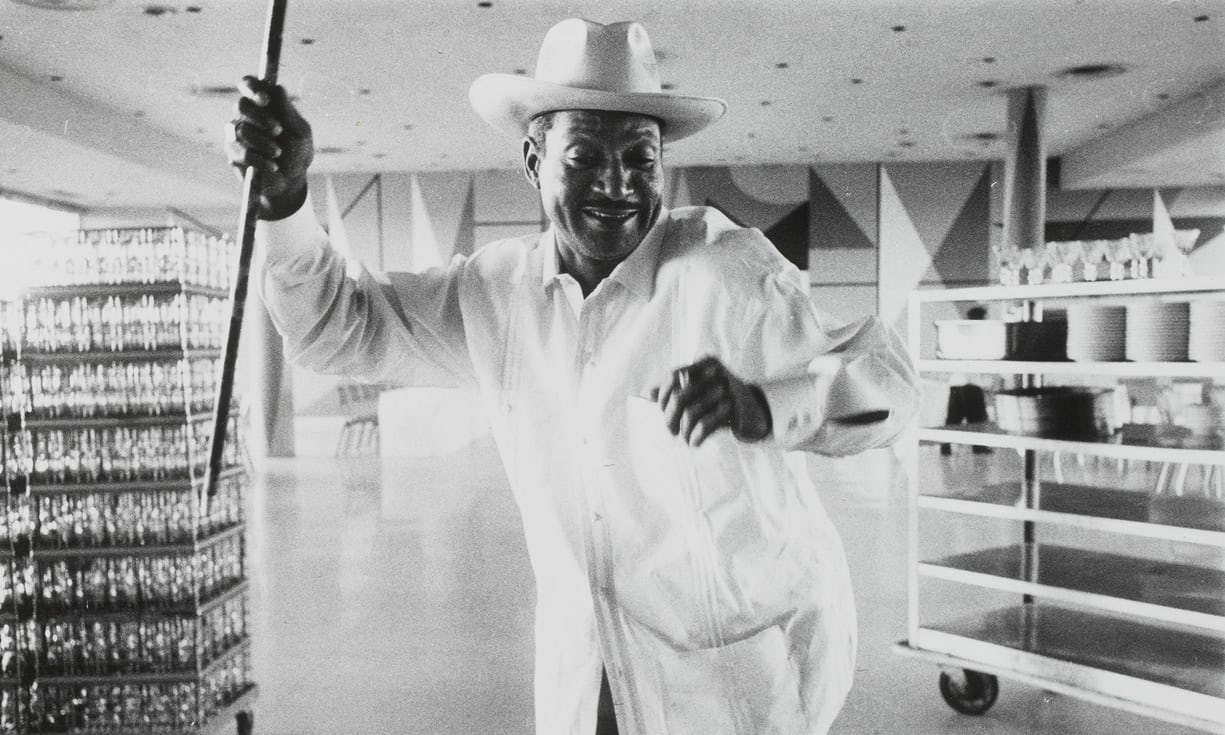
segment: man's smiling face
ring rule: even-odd
[[[605,273],[635,250],[657,219],[661,210],[663,179],[660,126],[656,119],[631,113],[578,110],[556,112],[545,136],[543,153],[533,144],[524,149],[528,176],[539,189],[544,209],[555,229],[562,260],[568,266],[591,266]]]

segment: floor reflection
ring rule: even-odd
[[[457,451],[438,457],[272,460],[259,472],[251,498],[249,552],[253,591],[254,664],[262,693],[254,711],[260,735],[410,734],[439,735],[532,733],[532,583],[518,515],[488,435]],[[821,498],[843,535],[855,580],[861,631],[857,684],[833,733],[988,733],[1001,735],[1150,733],[1166,735],[1192,731],[1001,680],[1000,700],[984,717],[958,716],[939,699],[935,666],[896,655],[890,647],[905,636],[905,565],[907,522],[905,475],[891,452],[875,452],[853,459],[810,459],[815,474],[825,480]],[[942,458],[934,446],[921,448],[921,483],[1013,478],[1020,462],[1014,452],[974,455],[964,450]],[[953,536],[959,544],[983,539]]]

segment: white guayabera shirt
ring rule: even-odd
[[[258,226],[263,253],[261,291],[293,361],[312,369],[398,384],[469,387],[481,394],[519,507],[537,583],[535,691],[537,734],[591,735],[602,667],[606,665],[621,731],[627,735],[826,732],[845,699],[854,671],[856,628],[851,585],[840,541],[795,448],[842,456],[893,441],[918,403],[915,375],[899,339],[873,318],[838,327],[813,307],[804,277],[757,231],[738,227],[712,209],[665,210],[642,244],[585,300],[573,278],[560,272],[552,233],[500,241],[427,273],[345,275],[345,266],[314,219],[309,202],[297,215]],[[766,441],[744,445],[722,429],[696,450],[668,433],[659,408],[645,397],[671,370],[710,355],[765,392],[775,431]],[[888,405],[893,417],[875,425],[842,428],[825,417],[866,404]]]

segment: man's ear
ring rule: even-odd
[[[526,177],[533,187],[539,190],[540,186],[539,169],[541,157],[534,143],[529,138],[525,138],[523,142],[523,158],[524,172]]]

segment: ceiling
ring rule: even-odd
[[[730,101],[726,119],[699,136],[668,146],[665,160],[670,166],[1002,159],[1007,90],[1039,85],[1047,88],[1044,134],[1048,154],[1060,159],[1061,185],[1070,188],[1225,185],[1225,0],[808,0],[627,2],[612,0],[293,0],[288,7],[280,76],[314,126],[320,173],[512,168],[518,165],[518,144],[487,127],[466,105],[471,80],[485,72],[532,73],[540,40],[548,27],[566,16],[604,21],[643,20],[659,53],[662,80],[679,93],[719,96]],[[260,0],[155,3],[127,0],[0,0],[0,190],[92,210],[171,207],[195,211],[236,206],[239,188],[221,153],[224,123],[231,117],[235,80],[258,69],[267,5]],[[1060,74],[1064,69],[1116,65],[1123,73],[1094,77]]]

